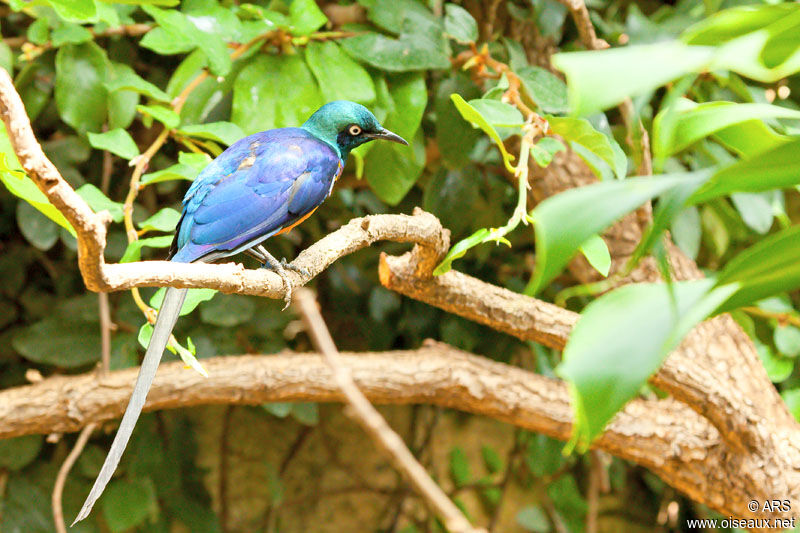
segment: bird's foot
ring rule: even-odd
[[[275,260],[269,256],[272,261],[268,261],[262,265],[262,267],[273,271],[281,277],[285,291],[284,300],[286,305],[281,309],[283,310],[287,309],[291,303],[293,287],[286,272],[287,268],[282,263]]]
[[[287,261],[286,257],[282,258],[280,263],[283,268],[297,273],[304,277],[308,278],[311,277],[310,273],[307,269],[293,264]]]

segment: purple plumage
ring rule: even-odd
[[[183,201],[183,212],[170,260],[181,262],[210,261],[234,254],[251,247],[303,219],[326,199],[343,167],[343,162],[332,146],[301,128],[282,128],[254,134],[234,143],[210,164],[193,183]]]

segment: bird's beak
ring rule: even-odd
[[[407,146],[408,142],[398,135],[384,128],[376,132],[371,133],[367,133],[366,136],[372,139],[379,140],[385,140],[395,142]]]

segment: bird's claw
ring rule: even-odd
[[[290,305],[292,300],[292,296],[293,286],[286,273],[287,267],[282,263],[275,262],[274,264],[264,263],[262,267],[273,271],[281,277],[285,291],[284,297],[285,305],[282,309],[282,311],[287,309]]]
[[[310,277],[310,273],[307,269],[293,264],[287,261],[286,257],[282,258],[280,263],[283,268],[297,273],[306,278]]]

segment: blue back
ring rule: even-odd
[[[171,260],[181,262],[210,261],[240,252],[295,224],[319,206],[329,195],[335,180],[341,173],[344,163],[332,146],[301,128],[281,128],[253,134],[234,143],[204,169],[189,189],[183,201],[183,213],[170,254]]]

